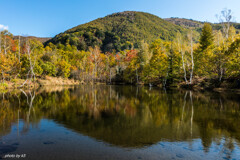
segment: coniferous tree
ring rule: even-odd
[[[209,23],[205,23],[203,27],[200,39],[200,50],[203,51],[207,49],[209,47],[213,45],[214,39],[212,31],[212,27]]]

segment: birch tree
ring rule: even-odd
[[[89,49],[91,54],[91,60],[93,63],[94,64],[93,73],[92,81],[96,80],[97,79],[98,67],[99,63],[101,62],[101,58],[100,56],[101,52],[99,47],[93,47],[95,48],[91,48]]]
[[[230,26],[233,19],[232,12],[230,9],[224,8],[226,9],[222,10],[220,15],[216,15],[216,16],[221,24],[222,26],[222,28],[225,38],[228,39],[229,35]]]
[[[229,35],[230,31],[229,33],[231,27],[231,23],[233,19],[232,11],[229,9],[224,8],[226,9],[222,10],[220,16],[217,15],[217,17],[219,21],[222,26],[222,30],[224,38],[223,41],[222,51],[221,55],[225,55],[224,54],[228,49],[228,44],[227,44],[229,41]],[[225,70],[224,66],[225,64],[224,56],[221,56],[219,62],[220,62],[219,67],[219,73],[218,71],[219,76],[219,80],[221,83],[222,79]]]
[[[179,32],[177,35],[177,44],[179,53],[181,53],[182,63],[182,65],[184,73],[184,78],[186,83],[188,84],[187,75],[185,65],[185,58],[184,43],[183,38],[181,34]]]
[[[194,64],[193,49],[193,35],[192,31],[188,34],[188,38],[190,45],[191,60],[191,64],[192,62],[191,66],[192,66],[190,73],[190,84],[192,84],[193,74],[194,68]]]
[[[181,53],[182,66],[184,74],[184,79],[186,84],[192,84],[194,68],[194,48],[193,39],[193,35],[192,31],[190,31],[187,36],[187,40],[183,38],[183,36],[179,33],[178,32],[177,38],[177,42],[178,52]],[[190,73],[190,77],[188,81],[187,75],[187,71],[188,72]]]
[[[26,48],[26,53],[25,53],[27,56],[29,63],[29,68],[26,76],[26,80],[24,82],[20,87],[23,87],[28,81],[29,85],[31,81],[35,82],[36,78],[36,75],[34,69],[36,63],[37,57],[37,55],[35,53],[38,46],[39,48],[40,44],[40,43],[33,40],[29,40],[29,38],[26,42],[25,46]]]

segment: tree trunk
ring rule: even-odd
[[[186,83],[188,83],[187,77],[186,76],[186,72],[184,58],[184,54],[182,50],[181,52],[182,58],[182,62],[184,73],[184,78]]]
[[[18,54],[19,64],[20,62],[20,47],[21,46],[20,42],[21,44],[20,37],[19,35],[19,45]]]
[[[4,71],[2,69],[2,76],[3,84],[5,81]]]
[[[193,75],[194,67],[194,63],[193,50],[193,45],[192,34],[192,30],[191,33],[191,38],[190,42],[191,48],[191,55],[192,65],[192,69],[190,75],[190,84],[192,84]]]
[[[138,69],[136,69],[136,75],[137,85],[139,83],[138,74]]]
[[[223,75],[223,71],[222,64],[220,64],[220,71],[219,80],[221,83]]]
[[[110,85],[111,83],[111,67],[110,69],[110,77],[109,75]]]
[[[4,54],[6,55],[7,54],[6,45],[6,36],[5,34],[4,41]]]

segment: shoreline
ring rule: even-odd
[[[35,82],[29,81],[28,80],[24,86],[20,86],[27,80],[19,79],[13,79],[10,81],[5,81],[4,83],[0,83],[0,91],[6,89],[13,89],[30,88],[38,88],[44,86],[64,86],[79,85],[83,83],[77,80],[71,79],[66,79],[59,77],[48,77],[48,76],[44,78],[36,78],[36,80]]]
[[[90,82],[91,83],[86,83],[82,81],[78,80],[62,78],[63,77],[53,77],[47,76],[43,78],[36,78],[36,81],[34,82],[30,81],[28,84],[28,82],[23,86],[21,88],[21,85],[26,81],[23,79],[13,79],[10,81],[5,81],[4,83],[0,83],[0,91],[11,89],[23,89],[27,88],[30,89],[43,87],[52,86],[74,86],[84,84],[93,84]],[[206,88],[206,86],[200,86],[200,84],[188,85],[187,85],[183,83],[180,83],[173,87],[166,87],[169,89],[178,89],[194,91],[202,91],[219,92],[217,93],[226,92],[230,92],[238,94],[240,94],[240,89],[238,88],[229,88],[225,85],[221,87],[221,86],[218,87]],[[128,85],[130,84],[125,83],[118,83],[114,82],[109,85]],[[130,85],[134,85],[147,86],[147,84],[131,84]],[[104,83],[98,82],[95,84],[104,84],[108,85],[110,84],[108,83]],[[160,85],[157,85],[152,87],[162,88],[164,88]]]

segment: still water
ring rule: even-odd
[[[51,87],[41,88],[37,90],[19,90],[0,92],[0,159],[18,159],[49,160],[54,159],[59,160],[63,159],[69,160],[102,159],[106,160],[111,159],[148,160],[171,159],[240,159],[240,95],[228,93],[195,92],[175,90],[171,91],[154,88],[128,86],[124,86],[88,85],[90,86],[66,87]]]

